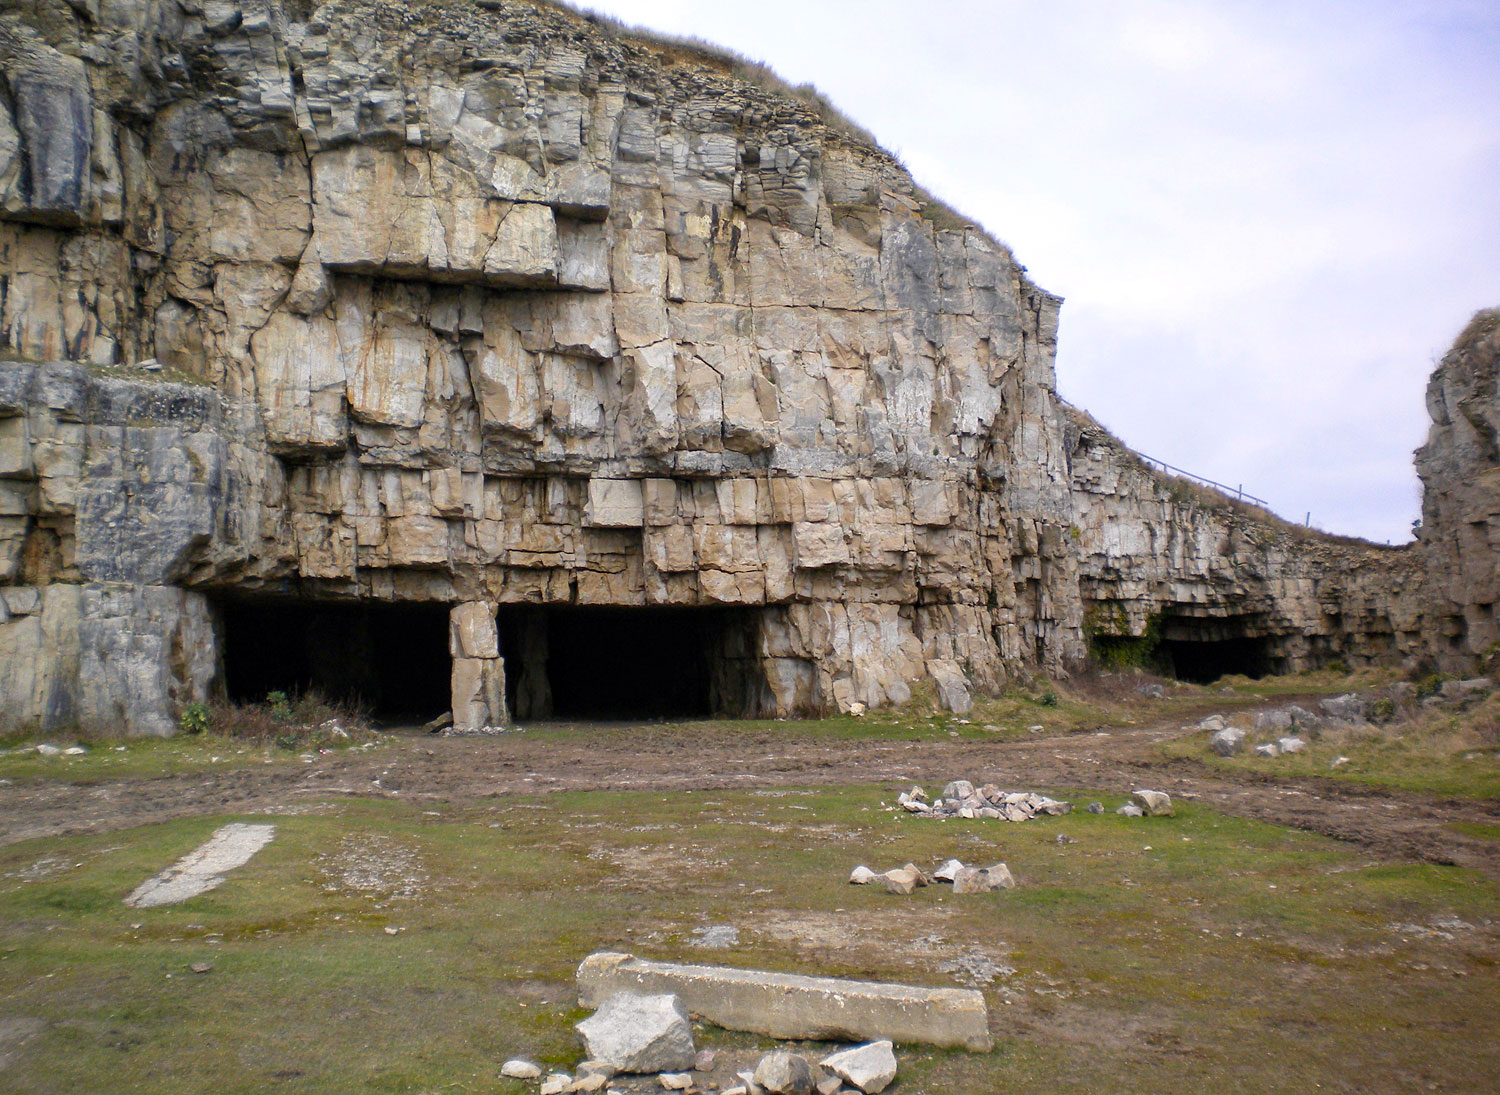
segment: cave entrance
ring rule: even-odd
[[[498,617],[501,652],[506,661],[507,701],[514,718],[602,720],[703,718],[716,715],[738,717],[755,714],[763,689],[757,687],[759,663],[755,655],[756,622],[753,610],[721,608],[552,606],[501,606]]]
[[[328,700],[354,706],[382,725],[422,723],[449,709],[451,668],[448,635],[448,605],[427,603],[396,604],[375,602],[351,603],[280,599],[226,599],[216,604],[221,628],[223,678],[228,700],[237,703],[262,702],[271,691],[297,696],[316,691]]]
[[[1276,670],[1270,637],[1246,634],[1250,622],[1241,617],[1218,618],[1176,617],[1163,619],[1161,627],[1162,638],[1158,649],[1173,676],[1181,680],[1207,684],[1229,675],[1242,675],[1255,680]]]

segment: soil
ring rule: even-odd
[[[1014,741],[823,740],[797,737],[752,725],[554,724],[544,736],[519,731],[491,737],[443,738],[413,732],[391,733],[379,750],[326,753],[307,765],[248,767],[89,783],[39,782],[0,786],[0,845],[41,836],[112,831],[183,817],[283,810],[316,796],[393,796],[458,804],[505,795],[598,790],[695,791],[868,783],[939,785],[956,776],[1013,788],[1096,788],[1124,793],[1146,785],[1230,814],[1316,832],[1363,847],[1382,860],[1431,862],[1473,868],[1500,879],[1500,843],[1455,832],[1455,823],[1500,824],[1500,802],[1454,800],[1368,788],[1342,781],[1217,771],[1187,759],[1165,757],[1156,746],[1183,733],[1180,711],[1169,720]]]

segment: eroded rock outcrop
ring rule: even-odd
[[[1471,669],[1475,657],[1493,654],[1500,642],[1500,624],[1494,608],[1500,597],[1500,389],[1500,310],[1488,309],[1477,313],[1436,368],[1427,389],[1427,405],[1432,425],[1427,443],[1417,452],[1416,469],[1424,485],[1422,526],[1419,539],[1433,601],[1433,654],[1446,669],[1461,671]]]
[[[441,605],[449,626],[384,628],[443,649],[443,697],[460,727],[560,710],[561,606],[703,611],[658,618],[678,662],[704,662],[695,703],[734,714],[806,714],[898,703],[928,676],[963,698],[1035,668],[1059,673],[1086,656],[1086,632],[1129,636],[1161,616],[1271,639],[1276,667],[1393,656],[1421,626],[1405,595],[1406,556],[1272,531],[1276,526],[1181,503],[1102,431],[1071,426],[1053,386],[1059,300],[1032,284],[1006,247],[922,194],[897,162],[822,107],[701,48],[621,34],[599,21],[543,2],[285,5],[278,0],[127,0],[104,7],[45,1],[0,17],[0,497],[0,692],[9,721],[168,732],[181,705],[234,682],[237,659],[306,686],[336,657],[405,668],[375,624],[347,616],[291,665],[297,635],[234,635],[246,599],[290,606]]]

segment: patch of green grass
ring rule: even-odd
[[[1146,1069],[1156,1083],[1247,1090],[1346,1085],[1348,1062],[1361,1061],[1362,1090],[1401,1090],[1412,1074],[1453,1089],[1480,1090],[1500,1067],[1500,1025],[1492,1001],[1500,886],[1455,867],[1372,864],[1336,842],[1180,803],[1175,819],[1136,819],[1080,813],[1021,824],[923,819],[886,809],[899,787],[892,785],[747,791],[574,793],[465,802],[342,799],[273,818],[277,839],[215,890],[176,906],[135,911],[120,899],[233,817],[201,818],[97,836],[36,840],[0,849],[0,994],[10,1015],[41,1020],[42,1033],[13,1050],[2,1083],[26,1092],[384,1092],[528,1090],[496,1079],[503,1059],[520,1053],[563,1068],[577,1063],[575,965],[605,947],[655,957],[939,985],[959,983],[956,963],[979,958],[1012,970],[983,985],[1000,1045],[986,1056],[900,1046],[903,1091],[1004,1091],[1035,1081],[1058,1093],[1128,1089]],[[978,865],[1007,861],[1020,884],[1010,893],[961,897],[938,885],[904,897],[846,884],[852,866],[934,865],[952,855]],[[729,1052],[754,1052],[765,1040],[706,1028],[700,1038]],[[1474,927],[1446,941],[1394,929],[1456,919]],[[704,950],[694,929],[733,924],[740,939],[727,950]],[[1124,797],[1076,788],[1065,797],[1116,806]]]
[[[1309,740],[1305,751],[1268,758],[1254,755],[1249,743],[1241,754],[1228,758],[1219,757],[1208,747],[1208,733],[1191,734],[1163,744],[1162,751],[1170,756],[1194,761],[1222,772],[1253,772],[1271,776],[1329,779],[1383,789],[1462,799],[1500,799],[1500,751],[1478,748],[1461,742],[1435,745],[1430,737],[1415,731],[1407,737],[1398,731],[1349,733]],[[1275,740],[1276,734],[1254,736],[1251,741]]]
[[[299,764],[298,753],[275,748],[272,742],[251,742],[210,733],[165,738],[93,739],[80,740],[70,735],[13,737],[0,752],[0,777],[19,782],[55,780],[86,784],[129,778],[145,778],[206,769],[227,769],[269,764]],[[42,756],[33,747],[38,743],[53,744],[63,748],[82,743],[88,752],[75,756]]]

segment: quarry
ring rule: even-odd
[[[1107,646],[1145,642],[1185,679],[1430,660],[1466,663],[1494,642],[1494,318],[1447,360],[1434,381],[1423,538],[1399,549],[1327,537],[1148,466],[1055,391],[1060,299],[1035,285],[1004,244],[922,193],[898,162],[823,105],[708,49],[633,36],[551,4],[425,3],[408,8],[339,0],[311,12],[279,3],[124,3],[107,19],[44,3],[0,20],[0,615],[0,688],[6,725],[171,734],[187,704],[313,690],[360,702],[379,720],[483,726],[543,717],[808,716],[900,705],[925,680],[986,694],[1034,674],[1065,674]]]

